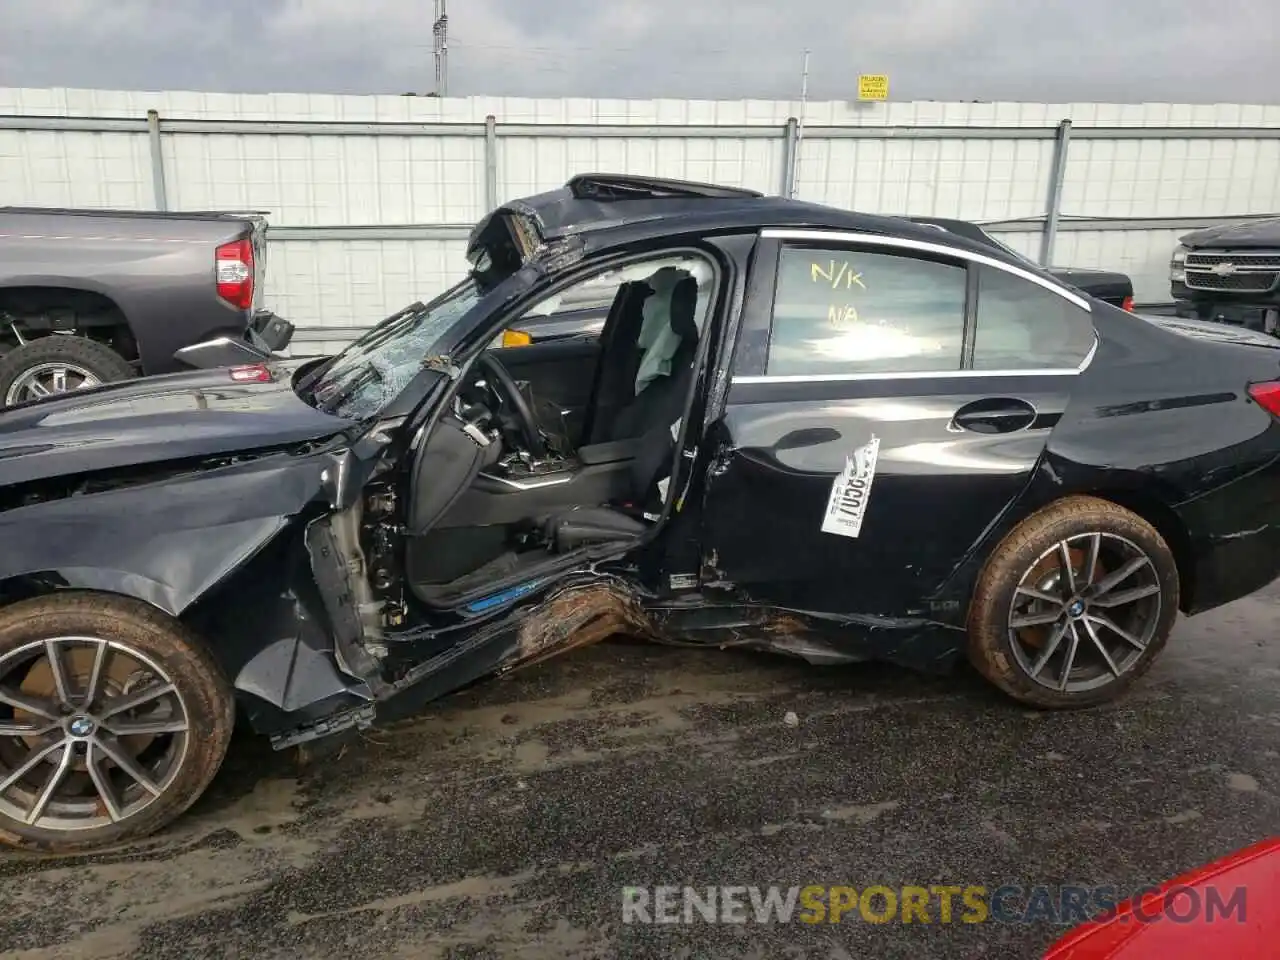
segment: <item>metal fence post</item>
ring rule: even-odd
[[[485,117],[485,141],[484,150],[485,172],[484,190],[485,207],[486,213],[496,208],[498,204],[497,193],[497,167],[496,118],[493,114]]]
[[[1050,267],[1058,228],[1063,184],[1072,123],[1070,119],[1063,119],[1058,126],[1054,143],[1054,150],[1049,180],[1045,222],[1043,228],[1039,261],[1042,267]]]
[[[788,198],[795,197],[796,154],[798,123],[797,118],[789,117],[786,122],[784,133],[782,181],[781,196]]]
[[[160,118],[157,110],[149,110],[147,114],[147,126],[150,146],[151,166],[153,185],[153,200],[156,211],[165,211],[169,209],[168,204],[162,147],[161,142]]]

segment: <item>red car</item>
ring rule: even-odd
[[[1199,960],[1216,957],[1250,960],[1280,957],[1280,837],[1275,837],[1178,877],[1158,889],[1121,904],[1110,916],[1079,926],[1050,948],[1043,960]]]

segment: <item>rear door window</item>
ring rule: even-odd
[[[954,371],[961,367],[966,297],[966,268],[944,261],[850,249],[784,247],[780,254],[766,371],[769,376],[807,376]]]

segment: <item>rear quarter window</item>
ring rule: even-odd
[[[1001,270],[983,266],[979,271],[973,368],[980,370],[1058,369],[1076,368],[1084,361],[1096,341],[1090,312],[1038,284]]]

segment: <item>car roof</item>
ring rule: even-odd
[[[908,216],[909,221],[948,232],[992,246],[996,245],[988,234],[977,224],[967,221],[950,218],[934,217]]]
[[[902,237],[978,253],[1027,269],[1027,263],[1010,256],[1001,247],[940,227],[947,221],[939,219],[913,219],[868,214],[741,189],[697,182],[614,174],[584,174],[573,177],[563,187],[505,203],[482,220],[471,233],[473,244],[495,218],[504,214],[523,215],[533,220],[545,242],[573,236],[589,237],[595,249],[610,248],[662,236],[770,228],[813,228]]]

